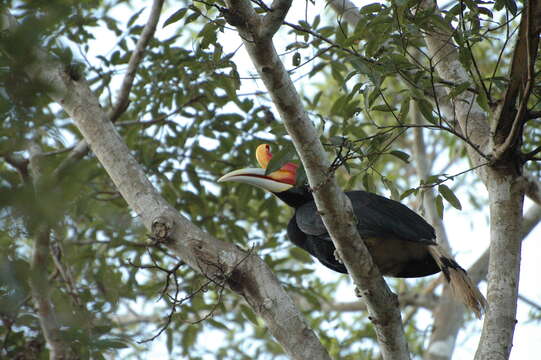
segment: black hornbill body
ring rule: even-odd
[[[345,194],[350,198],[357,221],[357,228],[371,255],[382,275],[405,278],[426,276],[442,271],[458,297],[479,316],[485,305],[485,299],[469,278],[466,273],[437,243],[434,228],[420,216],[399,202],[366,191],[350,191]],[[328,268],[341,273],[347,273],[345,266],[337,259],[334,245],[319,214],[311,192],[307,186],[295,186],[297,164],[287,163],[279,170],[265,176],[265,170],[272,156],[269,145],[263,144],[256,149],[256,156],[261,168],[250,168],[233,171],[223,176],[219,181],[233,181],[250,184],[271,192],[288,205],[295,209],[295,214],[290,221],[287,228],[288,237],[295,244],[308,252]]]

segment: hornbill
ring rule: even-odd
[[[466,272],[437,242],[434,228],[415,212],[399,202],[365,191],[349,191],[345,193],[351,201],[357,222],[357,228],[375,263],[382,275],[402,278],[423,277],[442,271],[458,299],[473,311],[479,319],[486,305],[486,300],[468,276]],[[296,210],[287,227],[287,233],[290,240],[316,258],[325,266],[340,273],[347,273],[347,269],[335,255],[335,247],[325,227],[316,207],[312,193],[307,185],[295,186],[298,165],[290,162],[285,164],[278,170],[267,175],[265,170],[272,156],[269,144],[260,144],[256,151],[256,157],[261,168],[247,168],[233,171],[221,177],[218,182],[231,181],[249,184],[271,192],[288,205]]]

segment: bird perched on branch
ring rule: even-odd
[[[375,194],[363,191],[349,191],[344,193],[350,198],[357,221],[357,228],[371,255],[382,275],[402,278],[423,277],[442,271],[457,298],[475,313],[479,319],[486,305],[486,300],[468,276],[466,272],[437,242],[434,228],[420,216],[401,203]],[[288,205],[295,209],[295,214],[288,224],[287,233],[290,240],[319,260],[324,266],[341,273],[347,273],[346,267],[336,258],[334,245],[317,210],[312,193],[307,186],[296,186],[296,174],[298,165],[288,162],[278,170],[266,175],[265,170],[272,157],[269,144],[261,144],[256,151],[256,157],[261,168],[247,168],[233,171],[220,178],[218,182],[231,181],[249,184],[271,192]]]

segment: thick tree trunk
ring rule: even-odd
[[[488,178],[487,187],[489,192],[491,241],[488,274],[488,301],[489,307],[485,319],[482,338],[475,357],[476,360],[490,359],[495,360],[505,360],[509,358],[516,321],[516,312],[518,292],[520,263],[522,210],[524,194],[524,183],[511,170],[503,169],[492,169]]]

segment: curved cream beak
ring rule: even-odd
[[[230,181],[248,184],[254,186],[261,188],[261,189],[275,193],[283,192],[293,187],[293,185],[274,179],[270,176],[265,174],[265,169],[259,168],[246,168],[233,171],[226,174],[219,179],[218,182],[223,182]]]

